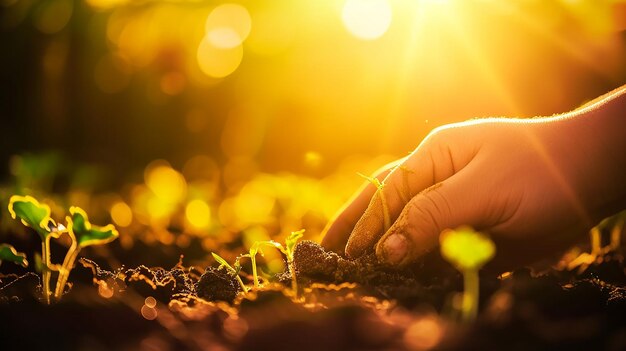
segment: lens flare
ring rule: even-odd
[[[347,0],[343,8],[342,15],[343,22],[348,31],[356,37],[365,40],[373,40],[381,37],[386,33],[390,26],[392,18],[392,10],[387,0]]]

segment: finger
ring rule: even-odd
[[[493,226],[494,217],[486,215],[485,203],[476,191],[471,188],[466,180],[471,178],[465,170],[413,197],[402,211],[398,219],[393,225],[382,237],[376,246],[376,253],[380,261],[395,266],[401,266],[412,262],[437,246],[440,233],[445,229],[454,228],[466,225],[479,229]]]
[[[325,248],[336,252],[343,253],[349,236],[355,225],[366,209],[370,200],[377,188],[372,184],[367,181],[360,189],[331,222],[324,231],[324,235],[321,244]],[[376,172],[376,178],[382,181],[389,173],[391,170],[399,164],[401,159],[385,166]]]
[[[359,257],[372,248],[388,228],[384,222],[393,223],[407,203],[418,193],[438,182],[445,180],[466,166],[475,154],[476,150],[460,146],[454,128],[439,130],[429,135],[405,161],[397,167],[385,178],[383,188],[373,197],[363,215],[358,221],[349,237],[345,252],[348,256],[354,258]],[[387,222],[385,216],[389,217]]]

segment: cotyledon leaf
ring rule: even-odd
[[[70,216],[67,217],[68,227],[68,231],[72,232],[75,236],[78,244],[80,247],[84,247],[94,245],[99,245],[108,243],[116,239],[120,235],[112,223],[103,227],[97,226],[91,224],[85,211],[78,207],[70,207]]]
[[[297,242],[303,235],[305,231],[303,228],[302,230],[291,232],[291,234],[286,238],[285,242],[286,246],[286,250],[288,253],[288,255],[292,256]],[[288,258],[292,260],[292,257]]]
[[[50,226],[56,227],[55,223],[50,216],[51,212],[49,206],[44,204],[40,204],[34,197],[28,196],[13,195],[10,199],[8,209],[13,219],[19,218],[25,226],[33,228],[40,236],[43,241],[51,233]]]
[[[20,265],[24,267],[28,267],[28,262],[24,253],[17,252],[15,248],[11,245],[7,244],[0,244],[0,265],[4,261],[9,261]]]

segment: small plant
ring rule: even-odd
[[[77,207],[70,207],[70,216],[66,217],[67,227],[62,224],[57,225],[55,221],[50,217],[50,207],[44,204],[40,204],[36,199],[30,196],[23,196],[15,195],[10,198],[8,209],[13,219],[19,218],[24,225],[34,229],[39,235],[42,242],[42,288],[45,302],[49,304],[51,300],[50,282],[52,271],[59,271],[54,294],[55,299],[60,299],[65,289],[70,272],[73,267],[76,258],[81,249],[87,246],[104,244],[114,240],[120,235],[112,224],[102,227],[93,226],[89,221],[85,211]],[[51,238],[59,238],[66,233],[70,238],[71,242],[70,246],[61,265],[51,264],[50,245]]]
[[[211,253],[214,259],[220,264],[219,268],[224,268],[234,277],[235,277],[245,294],[248,290],[248,289],[241,279],[239,275],[241,268],[240,262],[240,258],[249,256],[247,255],[238,256],[234,264],[234,267],[230,265],[227,261],[217,254],[215,253]]]
[[[56,224],[50,217],[51,212],[49,206],[44,204],[40,204],[36,199],[30,196],[19,196],[15,195],[10,198],[8,209],[13,219],[20,218],[22,224],[35,230],[38,234],[42,243],[42,251],[41,255],[42,263],[42,280],[44,299],[48,305],[50,302],[50,279],[52,266],[50,260],[50,237],[56,228]]]
[[[447,230],[441,233],[440,238],[440,248],[443,257],[451,263],[463,274],[464,280],[464,290],[462,302],[462,312],[463,320],[467,322],[476,319],[478,309],[479,287],[479,280],[478,271],[495,255],[495,244],[485,235],[466,227],[463,227],[456,230]]]
[[[302,230],[291,232],[289,236],[285,240],[285,246],[275,241],[271,240],[267,241],[259,242],[260,245],[265,245],[275,247],[285,255],[287,259],[288,270],[289,270],[292,280],[292,288],[293,292],[297,295],[297,282],[294,261],[294,252],[297,242],[303,235],[305,231],[303,228]]]
[[[70,207],[70,216],[66,216],[67,228],[66,233],[71,237],[71,244],[69,249],[59,270],[59,276],[56,287],[55,296],[57,299],[61,297],[64,291],[65,286],[69,277],[70,272],[81,249],[88,246],[106,244],[116,239],[120,235],[112,224],[102,227],[96,226],[91,224],[85,211],[78,207]]]
[[[0,266],[3,261],[8,261],[22,266],[23,267],[28,267],[28,262],[24,253],[17,252],[17,251],[12,245],[6,244],[0,244]]]
[[[383,216],[384,232],[387,232],[391,225],[390,214],[386,198],[383,192],[383,189],[386,185],[384,181],[381,181],[375,177],[370,177],[365,175],[361,173],[356,173],[365,179],[375,186],[377,189],[376,193],[380,198],[383,210]]]
[[[262,246],[278,247],[276,244],[281,245],[271,240],[269,241],[258,241],[254,243],[251,247],[249,251],[249,255],[251,262],[253,278],[255,288],[259,288],[260,285],[258,277],[256,259],[256,255],[259,254],[264,255],[262,250]]]

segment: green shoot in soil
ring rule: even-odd
[[[224,268],[234,277],[235,277],[245,294],[248,290],[248,289],[239,276],[239,272],[241,268],[240,263],[240,257],[247,257],[247,255],[241,256],[237,258],[234,265],[235,267],[231,266],[227,261],[217,254],[212,252],[213,258],[220,264],[219,268]]]
[[[289,236],[285,240],[285,245],[272,240],[255,242],[250,249],[250,256],[252,261],[252,265],[255,287],[258,287],[258,280],[255,255],[260,251],[262,255],[261,246],[267,246],[276,248],[286,256],[288,269],[292,279],[292,291],[297,297],[297,280],[294,261],[294,255],[295,247],[298,241],[303,235],[305,231],[303,228],[302,230],[291,232]]]
[[[56,222],[50,217],[51,213],[49,206],[39,203],[34,197],[14,195],[10,199],[8,208],[11,215],[14,219],[19,218],[25,226],[32,228],[38,233],[42,242],[42,281],[44,300],[48,305],[51,301],[50,279],[52,271],[59,271],[54,294],[55,299],[60,299],[65,289],[66,284],[78,253],[83,247],[108,243],[116,239],[119,235],[113,224],[102,227],[92,226],[84,210],[77,207],[70,208],[70,214],[67,218],[67,228],[61,224],[57,226]],[[60,238],[64,233],[70,237],[71,243],[63,261],[62,265],[52,264],[50,254],[50,240]]]
[[[463,320],[467,322],[475,320],[478,312],[479,284],[479,279],[478,272],[486,262],[487,262],[495,255],[495,245],[487,236],[466,227],[455,230],[447,230],[441,233],[440,238],[440,247],[442,256],[456,267],[464,275],[464,290],[462,304],[462,310]]]
[[[37,232],[40,237],[42,244],[42,261],[43,265],[42,276],[42,282],[44,299],[49,305],[51,296],[50,288],[51,268],[49,238],[53,232],[53,228],[56,228],[56,224],[50,217],[51,211],[49,206],[44,204],[40,204],[36,199],[30,196],[21,196],[15,195],[10,198],[8,209],[13,219],[19,218],[24,225],[33,229]]]
[[[91,224],[85,211],[78,207],[70,207],[70,216],[65,218],[68,224],[66,233],[71,237],[71,244],[69,249],[59,270],[59,276],[55,291],[55,298],[59,299],[63,294],[70,272],[81,249],[88,246],[106,244],[116,239],[120,235],[112,224],[103,227],[99,227]]]

